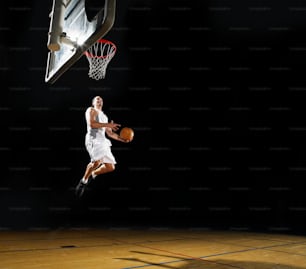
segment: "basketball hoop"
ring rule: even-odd
[[[89,69],[88,76],[96,80],[105,79],[106,69],[108,65],[108,64],[115,54],[116,52],[116,45],[110,41],[105,39],[100,39],[91,46],[88,50],[84,52],[89,62]]]

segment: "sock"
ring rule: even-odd
[[[83,177],[81,180],[82,183],[87,184],[87,179],[86,181]]]
[[[97,175],[94,173],[94,172],[93,170],[92,174],[91,174],[93,179],[95,179]]]

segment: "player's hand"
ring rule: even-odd
[[[114,131],[118,131],[121,126],[122,125],[113,122],[113,120],[111,120],[110,124],[109,122],[109,127]]]

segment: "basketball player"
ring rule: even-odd
[[[83,178],[79,182],[76,188],[76,195],[81,198],[87,186],[91,179],[93,179],[98,175],[111,172],[115,170],[116,161],[112,153],[111,148],[112,145],[110,140],[106,136],[118,141],[126,143],[130,142],[130,140],[126,140],[122,138],[115,132],[119,130],[121,125],[113,122],[114,121],[108,122],[108,118],[102,110],[103,104],[103,100],[99,95],[93,98],[91,107],[88,107],[85,113],[85,117],[87,126],[87,132],[85,138],[85,145],[88,152],[91,160],[87,166]]]

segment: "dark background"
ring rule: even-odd
[[[45,229],[59,227],[144,227],[239,230],[296,233],[305,233],[306,209],[305,185],[306,173],[306,126],[305,122],[306,72],[306,5],[301,1],[254,1],[250,0],[238,1],[177,1],[118,1],[114,26],[105,37],[117,45],[117,53],[110,63],[104,80],[96,81],[88,77],[88,63],[85,56],[52,85],[44,82],[48,50],[46,46],[52,1],[19,1],[1,4],[0,29],[1,46],[0,65],[1,86],[0,107],[1,126],[0,229]],[[89,159],[84,146],[85,126],[84,112],[95,95],[103,96],[105,113],[114,121],[133,128],[135,132],[135,140],[129,144],[113,141],[113,151],[118,163],[113,173],[99,176],[90,186],[83,199],[77,200],[74,195],[74,188],[82,176]],[[95,13],[103,4],[93,1],[89,12]]]

